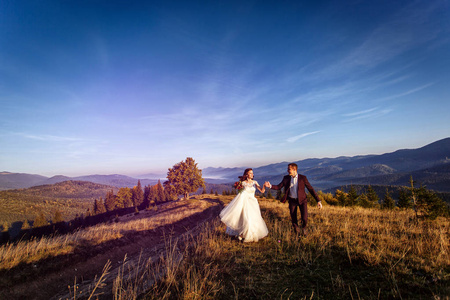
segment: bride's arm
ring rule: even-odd
[[[264,184],[262,189],[256,181],[256,186],[258,190],[262,193],[266,192],[265,191],[265,187]]]

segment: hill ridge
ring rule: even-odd
[[[450,136],[416,149],[401,149],[391,152],[377,155],[373,154],[351,156],[341,156],[334,158],[311,158],[295,161],[299,167],[299,173],[305,174],[318,190],[378,176],[379,180],[387,180],[395,174],[415,174],[419,177],[426,179],[427,175],[432,176],[426,170],[450,162]],[[16,188],[24,188],[47,183],[54,183],[69,180],[83,180],[118,187],[134,187],[139,179],[143,186],[156,184],[159,179],[140,179],[118,174],[106,175],[89,175],[74,177],[67,177],[63,175],[57,175],[50,178],[39,175],[5,172],[0,174],[0,190],[4,190]],[[228,184],[236,181],[246,167],[231,167],[227,168],[219,167],[207,167],[202,170],[206,182],[218,184]],[[274,163],[258,167],[253,167],[255,178],[260,181],[277,180],[286,174],[286,169],[288,162]],[[433,180],[440,183],[436,185],[429,181],[429,187],[444,191],[450,192],[450,171],[443,166],[438,174],[433,174]]]

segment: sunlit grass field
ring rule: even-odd
[[[269,236],[257,243],[242,243],[225,235],[225,226],[216,220],[204,227],[201,233],[184,244],[184,258],[167,277],[145,294],[145,299],[201,299],[205,298],[214,299],[448,299],[450,294],[449,220],[423,221],[415,222],[413,211],[387,211],[325,206],[322,210],[310,208],[310,232],[307,237],[297,238],[292,232],[286,204],[261,200],[260,204],[269,229]]]
[[[287,205],[271,200],[259,199],[263,215],[269,229],[269,235],[256,243],[243,243],[225,234],[225,226],[217,219],[203,224],[198,234],[191,234],[181,239],[166,237],[166,251],[158,261],[140,261],[136,264],[124,261],[123,270],[116,276],[112,289],[103,292],[99,287],[91,295],[91,299],[104,292],[116,299],[449,299],[450,291],[450,220],[441,218],[433,221],[415,220],[413,211],[366,209],[325,206],[322,210],[309,206],[309,236],[298,238],[292,232]],[[68,253],[80,243],[84,245],[99,245],[108,240],[119,238],[126,232],[146,230],[179,220],[205,208],[194,204],[196,200],[191,200],[180,209],[174,208],[149,222],[143,219],[103,224],[71,235],[52,237],[0,246],[0,266],[4,271],[21,263],[37,262],[46,257]],[[228,204],[232,196],[209,196]],[[133,276],[126,275],[125,269],[133,271]],[[73,298],[81,299],[74,291]]]
[[[15,243],[10,243],[0,246],[0,270],[7,270],[15,267],[22,263],[35,263],[48,258],[72,253],[76,249],[82,247],[94,247],[104,243],[129,236],[130,239],[133,234],[154,229],[161,226],[169,226],[174,223],[206,209],[209,205],[205,202],[195,202],[195,199],[190,201],[176,202],[170,202],[164,205],[160,208],[161,212],[151,210],[147,212],[142,212],[141,214],[121,217],[119,222],[113,221],[82,229],[70,234],[52,236],[20,241]]]

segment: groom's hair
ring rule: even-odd
[[[294,168],[297,172],[298,168],[297,164],[293,163],[288,164],[288,167],[291,167]]]

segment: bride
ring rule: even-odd
[[[268,235],[268,229],[261,215],[260,208],[257,200],[255,197],[255,193],[256,187],[262,193],[264,193],[266,187],[261,188],[258,183],[259,182],[253,180],[254,177],[253,170],[250,168],[245,170],[243,176],[238,176],[240,177],[243,189],[238,194],[220,213],[221,221],[227,225],[226,233],[235,236],[239,236],[239,239],[245,242],[255,242]]]

